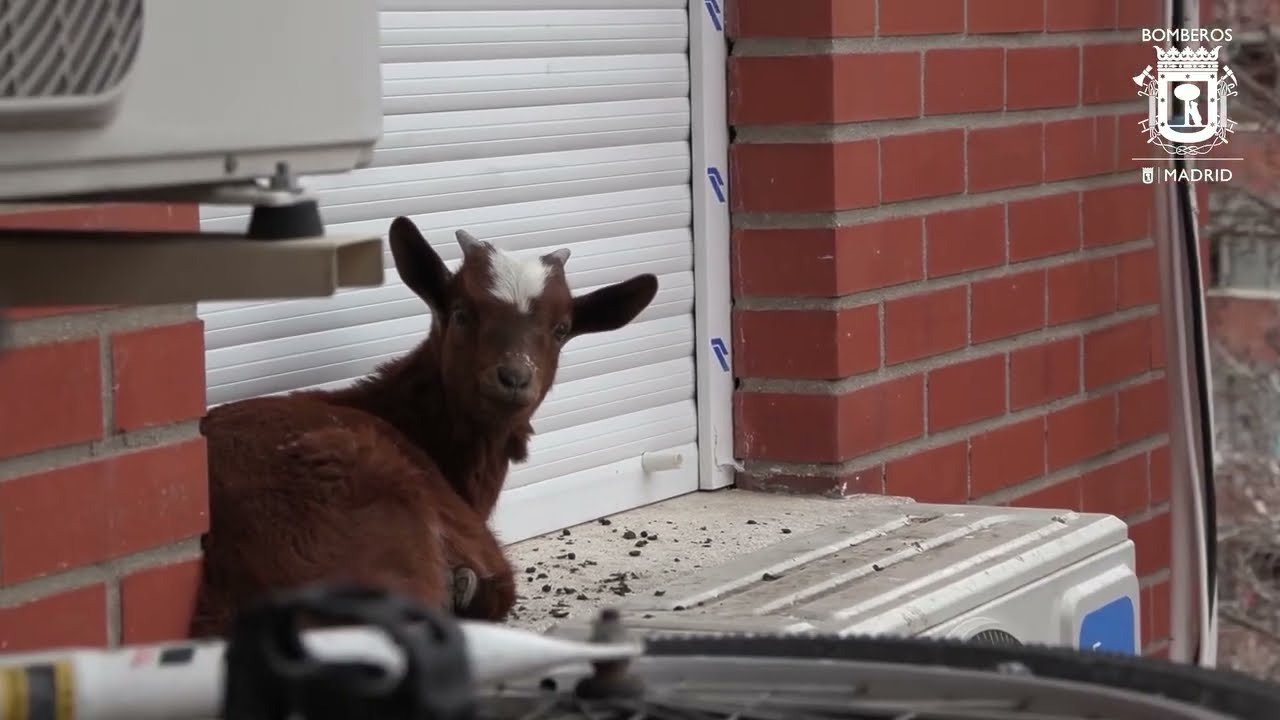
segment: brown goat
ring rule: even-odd
[[[409,594],[422,602],[467,617],[499,621],[506,618],[515,600],[514,574],[488,524],[511,462],[526,459],[531,417],[554,382],[562,347],[574,336],[617,329],[632,321],[657,294],[657,278],[649,273],[573,298],[564,275],[568,249],[520,260],[459,230],[464,262],[452,274],[409,219],[400,216],[391,223],[389,239],[399,277],[431,308],[431,332],[415,350],[382,366],[350,388],[336,391],[306,391],[229,403],[212,409],[200,424],[209,448],[211,529],[203,539],[203,577],[190,634],[198,637],[225,633],[237,609],[264,592],[322,580],[343,580],[370,583]],[[459,567],[481,581],[473,599],[456,599],[450,581]]]

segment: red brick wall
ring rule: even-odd
[[[196,422],[204,409],[203,333],[193,305],[172,306],[19,308],[6,310],[17,347],[0,354],[0,653],[60,645],[97,645],[161,640],[184,635],[197,580],[200,535],[207,526],[206,450]],[[115,205],[56,210],[32,209],[0,216],[0,226],[194,230],[198,224],[195,207]]]
[[[1152,190],[1141,183],[1130,158],[1147,156],[1137,124],[1146,109],[1129,78],[1154,59],[1135,28],[1161,26],[1157,0],[880,0],[740,0],[731,7],[730,91],[736,357],[740,382],[735,411],[741,487],[840,494],[867,492],[906,495],[924,501],[1057,507],[1117,514],[1129,522],[1141,578],[1145,651],[1158,654],[1168,646],[1169,476],[1159,292],[1151,230]]]

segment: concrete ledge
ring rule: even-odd
[[[378,287],[385,280],[381,237],[332,236],[279,240],[258,240],[235,234],[148,232],[0,230],[0,306],[123,304],[165,304],[220,300],[246,300],[332,296],[341,287]]]

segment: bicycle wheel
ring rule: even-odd
[[[480,717],[494,720],[510,718],[731,718],[769,720],[820,718],[850,718],[865,720],[1271,720],[1280,717],[1280,688],[1236,673],[1126,656],[1037,646],[999,647],[943,640],[886,637],[716,636],[712,637],[655,637],[646,641],[646,653],[623,671],[618,665],[567,670],[544,678],[487,689],[482,693]],[[596,697],[588,700],[576,691],[586,677],[596,680]],[[632,683],[618,683],[625,673]]]

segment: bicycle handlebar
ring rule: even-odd
[[[223,715],[228,642],[213,640],[125,646],[117,649],[76,648],[18,655],[0,655],[0,720],[205,720]],[[642,654],[642,646],[634,643],[582,643],[481,622],[458,621],[471,675],[476,682],[497,682],[564,665],[627,659]],[[389,677],[396,680],[404,673],[405,659],[382,632],[366,627],[306,631],[302,634],[308,651],[322,661],[365,661],[385,669]]]

